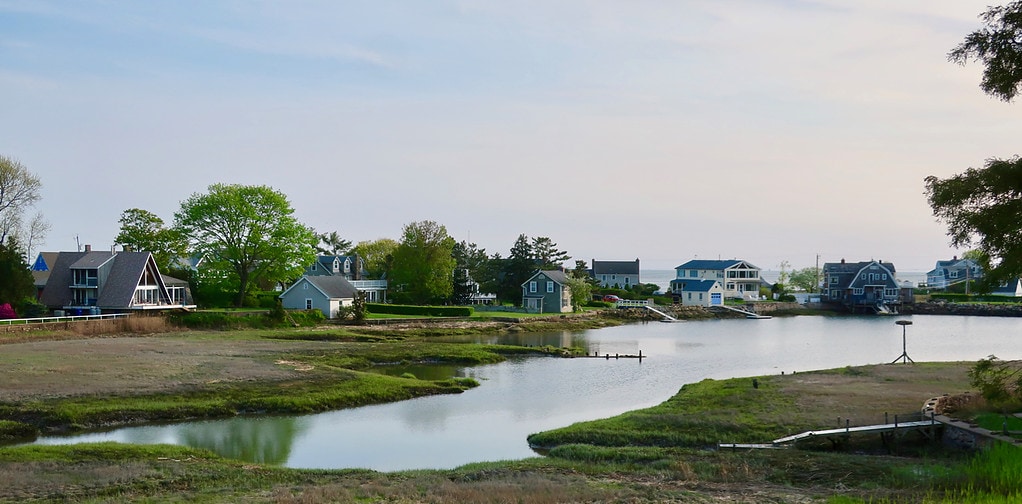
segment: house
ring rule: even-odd
[[[305,275],[310,276],[341,276],[348,280],[361,280],[367,276],[364,261],[356,254],[344,256],[332,255],[323,255],[317,256],[316,260],[313,264],[306,268]]]
[[[388,286],[388,281],[383,279],[373,280],[366,279],[368,273],[365,268],[364,260],[356,254],[346,256],[330,255],[322,255],[317,257],[316,261],[305,270],[305,276],[336,276],[346,279],[359,291],[365,294],[367,302],[376,303],[386,302],[386,293]]]
[[[599,261],[592,258],[591,265],[591,276],[603,287],[617,287],[626,289],[632,286],[640,283],[640,262],[638,258],[633,261]]]
[[[1022,279],[1018,279],[1016,278],[1001,285],[991,291],[991,295],[994,295],[1010,297],[1022,297]]]
[[[671,281],[671,292],[677,292],[676,282],[684,280],[716,280],[722,283],[725,298],[758,299],[761,281],[759,268],[743,260],[731,259],[733,260],[691,260],[675,268],[676,272],[676,279]]]
[[[891,313],[902,303],[901,288],[895,277],[895,268],[893,264],[875,260],[851,263],[843,259],[838,263],[825,263],[823,270],[824,283],[821,293],[821,301],[825,303],[839,304],[854,312]]]
[[[185,308],[194,308],[186,282],[161,275],[151,252],[105,251],[94,251],[86,244],[84,252],[59,252],[50,268],[50,273],[39,301],[52,310],[62,310],[73,315],[128,312],[142,310]]]
[[[567,283],[567,275],[561,270],[540,270],[533,274],[527,281],[522,284],[522,304],[528,312],[537,313],[559,313],[572,312],[571,291]]]
[[[356,287],[342,276],[305,275],[278,296],[284,309],[290,309],[319,310],[329,319],[337,318],[341,307],[351,306],[358,291]]]
[[[723,305],[724,294],[724,290],[719,280],[699,279],[682,279],[672,281],[672,289],[677,303],[687,306],[701,306],[706,307]]]
[[[971,259],[959,258],[955,255],[952,260],[940,260],[936,262],[935,268],[927,273],[926,280],[927,286],[933,289],[946,289],[950,286],[968,281],[980,280],[983,276],[983,268]]]

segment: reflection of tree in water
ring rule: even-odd
[[[180,426],[177,433],[181,443],[196,448],[207,449],[225,457],[250,462],[276,464],[284,464],[289,457],[294,440],[304,429],[303,423],[293,417],[264,417],[260,418],[236,418],[222,421],[194,423]]]

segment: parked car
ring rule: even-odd
[[[622,300],[623,299],[615,295],[609,294],[608,295],[604,295],[602,299],[604,302],[608,302],[615,303]]]

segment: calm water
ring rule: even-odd
[[[897,318],[914,322],[907,327],[908,355],[916,361],[978,360],[992,354],[1005,359],[1022,358],[1022,343],[1018,336],[1022,318],[919,316],[890,318],[805,316],[754,320],[742,319],[632,325],[579,332],[510,337],[517,343],[584,346],[591,352],[649,355],[644,361],[538,357],[519,359],[499,364],[441,371],[477,378],[483,385],[464,394],[422,398],[403,402],[295,417],[258,417],[127,428],[72,437],[40,438],[40,445],[113,440],[132,443],[173,443],[213,449],[226,456],[299,468],[369,468],[384,471],[420,468],[451,468],[472,462],[535,457],[526,442],[526,435],[579,421],[601,418],[664,402],[684,384],[708,378],[718,379],[890,362],[902,353],[902,328],[893,323]],[[485,336],[478,341],[499,342],[503,338]]]

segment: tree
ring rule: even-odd
[[[319,243],[316,248],[319,253],[323,255],[331,255],[338,256],[347,255],[351,250],[352,246],[352,242],[344,239],[334,230],[329,233],[324,233],[318,234]]]
[[[15,306],[32,297],[34,292],[34,281],[28,265],[25,260],[23,253],[14,237],[8,237],[5,243],[0,243],[0,303],[9,303]]]
[[[538,265],[534,259],[533,250],[526,234],[520,234],[511,248],[509,257],[501,261],[497,294],[501,300],[513,302],[516,306],[521,304],[521,285],[538,269]]]
[[[479,248],[475,243],[469,243],[464,240],[455,244],[452,253],[456,265],[454,271],[451,302],[456,305],[468,304],[476,291],[478,283],[477,279],[488,273],[488,265],[489,259],[484,249]]]
[[[1022,30],[1022,1],[1013,1],[1004,6],[990,6],[987,11],[979,16],[985,26],[967,35],[964,41],[948,53],[948,60],[963,65],[971,59],[981,61],[985,67],[980,87],[987,94],[1008,102],[1015,98],[1022,89]]]
[[[412,303],[425,304],[441,301],[449,298],[453,290],[453,274],[456,264],[452,255],[455,244],[454,239],[449,236],[445,227],[433,221],[412,222],[405,226],[402,235],[402,239],[393,254],[393,264],[391,274],[392,283],[399,291],[399,296]]]
[[[818,267],[807,267],[798,269],[792,271],[789,276],[789,281],[790,285],[808,293],[815,293],[819,291],[819,286],[820,272]]]
[[[238,288],[234,300],[235,306],[242,306],[251,286],[263,281],[286,282],[298,277],[315,259],[316,234],[293,217],[294,212],[285,195],[267,186],[250,186],[234,184],[212,184],[206,194],[194,194],[181,204],[181,208],[175,215],[175,226],[188,240],[194,251],[203,254],[213,266],[221,268],[237,281]]]
[[[993,407],[1005,407],[1009,405],[1016,405],[1022,401],[1022,361],[1003,361],[992,355],[987,358],[979,360],[969,372],[971,383]]]
[[[43,219],[41,214],[36,214],[25,227],[24,214],[41,199],[42,184],[39,178],[30,172],[25,166],[15,159],[0,154],[0,243],[4,243],[9,236],[16,236],[20,242],[33,245],[40,244],[49,228],[49,224]],[[24,251],[27,254],[33,252],[29,249]]]
[[[393,260],[393,253],[399,245],[397,241],[387,238],[383,238],[375,240],[359,242],[351,251],[359,256],[364,263],[368,275],[373,278],[385,278],[390,271]]]
[[[560,268],[564,262],[570,258],[568,253],[557,249],[557,245],[548,237],[537,237],[532,239],[531,245],[533,258],[537,260],[540,264],[540,269],[549,269]]]
[[[952,245],[958,247],[976,246],[979,252],[980,264],[986,272],[977,285],[982,291],[1010,279],[1022,276],[1022,185],[1022,160],[1017,156],[1010,160],[989,159],[983,169],[969,168],[966,172],[942,180],[932,176],[925,178],[927,198],[935,216],[947,224]]]
[[[572,307],[575,312],[581,311],[582,307],[591,300],[592,292],[592,285],[585,279],[570,275],[565,282],[570,291]]]
[[[152,253],[153,257],[161,271],[168,272],[176,259],[187,255],[188,242],[179,230],[165,227],[163,220],[155,214],[146,210],[135,208],[123,211],[120,218],[120,232],[115,238],[115,242],[136,251],[146,251]]]
[[[934,215],[948,225],[948,234],[954,246],[976,246],[985,275],[976,285],[981,290],[987,290],[1005,281],[1022,276],[1022,166],[1022,159],[1017,156],[1010,159],[987,159],[984,168],[969,168],[966,172],[943,180],[931,175],[925,179],[925,192]],[[1009,102],[1019,93],[1022,80],[1022,1],[1014,1],[1002,7],[990,7],[980,17],[986,26],[966,36],[965,41],[949,52],[949,60],[964,64],[971,58],[982,61],[985,66],[981,87],[987,94]]]

